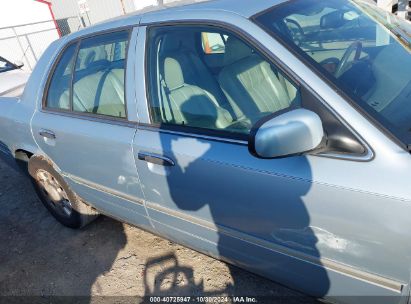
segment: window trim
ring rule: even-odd
[[[128,113],[127,86],[128,88],[127,81],[128,63],[131,37],[132,37],[133,26],[126,26],[87,34],[74,39],[66,43],[59,51],[52,65],[48,70],[47,80],[44,88],[41,103],[41,111],[58,114],[62,114],[65,116],[84,118],[96,118],[102,121],[112,122],[129,122]],[[127,48],[125,56],[124,87],[124,95],[125,117],[118,117],[94,113],[86,113],[73,111],[73,106],[72,93],[73,89],[74,73],[80,47],[82,41],[87,39],[119,32],[128,32],[127,43]],[[52,78],[61,59],[67,49],[74,44],[77,44],[74,56],[75,56],[75,62],[71,73],[70,90],[70,110],[55,108],[51,108],[47,107],[47,100]]]
[[[70,107],[69,111],[72,112],[74,112],[73,108],[73,92],[74,84],[75,72],[78,59],[79,51],[80,51],[80,47],[82,40],[79,40],[77,43],[74,55],[74,61],[71,72],[71,76],[69,92],[69,97]]]
[[[174,134],[196,138],[201,138],[220,142],[233,143],[247,146],[249,141],[249,135],[242,136],[241,138],[227,136],[231,132],[217,131],[178,125],[166,125],[153,123],[151,104],[151,96],[150,81],[148,69],[149,65],[149,53],[150,47],[149,34],[152,28],[171,26],[203,26],[226,30],[237,35],[258,51],[269,63],[273,65],[291,81],[301,91],[302,88],[307,90],[319,102],[345,127],[349,130],[358,141],[365,148],[365,155],[340,154],[331,152],[319,153],[309,155],[320,157],[360,162],[367,162],[372,161],[375,157],[375,152],[362,136],[343,118],[316,92],[301,78],[293,72],[293,71],[265,46],[255,38],[250,35],[244,30],[232,24],[223,21],[190,19],[190,20],[165,21],[145,23],[141,23],[140,26],[146,29],[146,40],[144,48],[144,72],[146,91],[146,106],[148,110],[149,118],[149,123],[137,124],[142,129],[163,133]],[[254,22],[251,17],[250,22]],[[271,7],[265,11],[274,8]],[[290,51],[291,55],[295,53]]]
[[[138,123],[137,126],[138,129],[143,130],[173,135],[182,136],[190,138],[204,139],[217,142],[221,142],[235,144],[244,146],[248,146],[248,135],[246,139],[241,133],[237,139],[234,135],[233,138],[222,137],[219,135],[213,134],[213,130],[209,130],[212,132],[193,133],[198,129],[203,130],[208,130],[206,129],[197,128],[191,127],[193,132],[182,131],[178,125],[172,125],[168,128],[161,128],[159,124]]]
[[[60,50],[51,67],[47,72],[48,74],[47,79],[44,90],[43,89],[42,102],[42,110],[46,110],[52,112],[70,112],[70,110],[68,110],[57,108],[53,108],[47,107],[47,101],[52,80],[57,68],[59,63],[60,63],[63,56],[69,47],[70,48],[72,45],[76,45],[75,49],[74,56],[76,56],[79,42],[80,41],[74,40],[64,45],[64,47]],[[71,95],[71,85],[72,79],[70,82],[70,94],[68,95]],[[72,75],[73,71],[71,71]]]

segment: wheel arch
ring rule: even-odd
[[[28,161],[34,154],[34,153],[24,149],[18,149],[14,151],[14,156],[16,160],[26,160]]]
[[[31,154],[33,155],[29,158],[28,165],[28,172],[30,175],[30,176],[34,177],[33,174],[34,174],[31,169],[30,163],[34,160],[39,159],[45,161],[57,171],[57,173],[61,174],[61,170],[59,168],[50,158],[43,154]]]

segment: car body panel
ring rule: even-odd
[[[86,201],[104,213],[169,238],[210,255],[218,257],[313,295],[337,299],[343,303],[365,303],[363,296],[371,296],[369,303],[406,303],[409,291],[411,256],[411,217],[411,189],[408,185],[411,168],[411,155],[370,122],[292,53],[247,18],[261,10],[282,2],[264,0],[255,4],[248,1],[221,0],[202,4],[131,16],[91,27],[68,36],[52,44],[36,66],[21,98],[0,98],[0,138],[3,148],[13,155],[20,149],[48,157],[72,188]],[[289,76],[312,92],[366,147],[368,154],[354,157],[328,154],[296,156],[282,159],[268,160],[257,159],[248,152],[247,142],[160,130],[151,124],[146,89],[146,31],[152,24],[203,23],[229,28],[258,46]],[[133,26],[127,59],[126,88],[128,122],[42,110],[42,99],[49,73],[61,50],[76,38]],[[171,158],[176,166],[164,167],[139,160],[140,152]],[[38,134],[43,130],[52,130],[56,136],[55,140],[46,139]]]
[[[0,72],[0,96],[13,97],[20,96],[23,91],[25,85],[30,75],[30,73],[21,69],[23,65],[22,63],[18,65],[12,63],[8,60],[0,56],[0,60],[2,63],[2,69]]]
[[[59,49],[64,45],[65,40],[64,38],[52,43],[46,50],[39,60],[32,72],[25,86],[23,94],[19,97],[0,97],[1,111],[0,127],[2,131],[0,141],[7,149],[10,155],[15,155],[16,151],[23,150],[32,154],[45,155],[32,136],[31,124],[31,120],[35,111],[41,106],[41,100],[49,69],[50,69],[54,59],[57,57]]]
[[[18,69],[14,69],[16,70],[12,70],[0,73],[0,96],[7,96],[12,97],[21,95],[23,91],[25,85],[31,73]]]
[[[327,267],[320,263],[307,263],[307,260],[290,256],[290,252],[286,252],[267,243],[263,243],[258,240],[248,238],[246,241],[237,234],[223,233],[221,228],[207,230],[204,225],[193,224],[190,220],[182,221],[177,216],[172,226],[166,224],[169,220],[170,212],[161,212],[149,209],[150,214],[154,214],[157,219],[152,221],[159,234],[179,243],[228,262],[239,267],[247,269],[278,282],[314,296],[323,297],[333,302],[342,303],[406,303],[408,290],[406,285],[399,291],[402,285],[395,281],[384,280],[383,284],[394,288],[383,287],[376,282],[381,282],[379,276],[374,277],[368,273],[354,271],[352,275],[348,275],[350,269],[345,269],[339,265],[331,265]],[[224,249],[225,256],[221,255],[221,241],[228,247]],[[179,222],[179,228],[174,224]],[[357,279],[362,276],[366,279]],[[326,289],[327,295],[323,294]],[[370,283],[371,279],[375,283]]]
[[[406,210],[410,209],[409,202],[395,198],[389,198],[341,186],[342,182],[331,184],[327,181],[328,169],[343,166],[345,172],[362,170],[363,162],[350,162],[314,156],[289,158],[281,160],[258,160],[250,155],[246,146],[216,142],[140,129],[136,134],[135,151],[146,151],[169,157],[177,163],[170,169],[138,161],[138,168],[147,202],[149,216],[153,219],[156,229],[166,226],[162,233],[171,227],[183,234],[186,230],[190,235],[206,242],[214,242],[214,254],[234,259],[243,253],[245,244],[232,247],[223,230],[241,231],[237,239],[253,239],[254,246],[263,241],[270,247],[279,248],[289,254],[289,261],[283,264],[282,272],[295,272],[288,267],[296,262],[297,257],[288,251],[297,251],[306,258],[311,255],[320,265],[335,261],[372,274],[378,267],[378,274],[385,278],[396,278],[400,284],[408,285],[409,269],[399,264],[395,267],[386,260],[408,259],[409,245],[401,241],[409,235],[407,231],[398,231],[398,222],[410,224]],[[338,283],[332,281],[336,268],[330,266],[322,280],[337,289],[327,291],[333,295],[343,295]],[[265,254],[262,264],[275,260],[278,252],[271,255]],[[362,288],[363,295],[369,295],[370,290]],[[305,289],[307,281],[303,281],[299,287]],[[216,230],[203,229],[210,226],[217,226]],[[346,178],[340,175],[342,181]],[[173,216],[163,216],[177,213]],[[320,286],[319,278],[316,282]]]

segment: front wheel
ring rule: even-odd
[[[34,156],[30,158],[28,167],[36,192],[43,204],[55,218],[58,221],[65,226],[75,229],[82,228],[98,217],[99,213],[86,204],[71,190],[67,184],[50,163],[43,157]]]

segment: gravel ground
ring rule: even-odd
[[[318,303],[317,301],[299,294],[275,283],[171,242],[136,228],[103,216],[85,228],[77,231],[66,228],[55,221],[37,198],[29,179],[2,158],[0,164],[0,302],[9,303],[37,303],[59,303],[63,301],[70,303],[138,303],[144,300],[140,297],[153,295],[176,296],[201,295],[208,296],[271,296],[262,301],[270,303]]]

